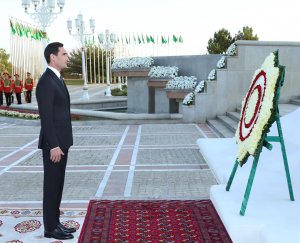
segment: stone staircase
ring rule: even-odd
[[[207,124],[212,128],[219,137],[225,138],[230,137],[234,137],[235,135],[236,129],[237,129],[241,111],[241,107],[235,111],[227,112],[226,113],[226,114],[218,116],[215,119],[207,120]],[[293,111],[298,108],[299,108],[300,104],[300,97],[291,100],[290,103],[286,104],[279,104],[280,117],[281,116],[285,115]]]

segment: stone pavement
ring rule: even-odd
[[[63,200],[66,207],[72,204],[77,207],[85,207],[91,198],[114,199],[191,199],[208,198],[209,187],[216,183],[196,144],[196,140],[200,137],[214,137],[214,134],[206,124],[154,124],[132,125],[96,125],[93,121],[91,126],[85,125],[77,125],[73,121],[74,144],[71,148],[69,154]],[[41,206],[42,194],[42,184],[43,172],[41,151],[37,149],[39,126],[24,126],[2,123],[0,127],[0,183],[1,187],[0,194],[0,208],[7,207],[23,207]]]
[[[65,212],[62,216],[62,221],[70,225],[76,225],[78,229],[74,240],[64,242],[77,242],[89,200],[93,198],[104,199],[199,199],[208,198],[210,185],[216,184],[215,179],[200,153],[195,141],[201,137],[217,137],[206,124],[178,124],[104,125],[99,121],[91,121],[79,122],[73,121],[74,145],[70,149],[66,174],[66,178],[61,209]],[[0,242],[56,242],[52,240],[43,238],[42,213],[42,189],[43,172],[41,151],[37,149],[38,136],[40,127],[38,121],[28,122],[1,117],[0,122]]]

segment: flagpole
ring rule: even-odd
[[[100,84],[100,79],[101,75],[100,70],[100,52],[99,54],[100,50],[100,46],[99,43],[97,47],[98,53],[97,58],[98,62],[97,66],[98,70],[98,84]]]

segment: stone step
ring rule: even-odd
[[[227,112],[226,115],[232,119],[237,122],[239,122],[240,118],[240,113],[235,111],[233,112]]]
[[[234,137],[234,133],[223,124],[219,119],[214,119],[216,120],[208,120],[207,123],[215,132],[218,135],[223,138],[228,137]]]
[[[236,130],[238,125],[238,122],[234,120],[227,116],[223,115],[221,116],[217,116],[217,119],[221,121],[225,127],[226,126],[231,132],[235,133]]]

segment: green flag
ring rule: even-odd
[[[145,40],[143,34],[141,34],[141,36],[143,44],[145,44]]]
[[[162,44],[166,44],[167,42],[167,41],[162,35],[161,38],[161,42]]]
[[[130,44],[129,43],[127,36],[125,36],[126,42],[126,44]]]
[[[16,30],[13,23],[12,24],[12,20],[10,20],[11,32],[14,36],[16,34]]]
[[[136,44],[136,38],[134,33],[133,36],[134,44]]]
[[[183,39],[181,35],[180,34],[178,41],[179,43],[183,43]]]
[[[150,37],[147,35],[146,34],[146,39],[147,43],[150,43],[151,41]]]
[[[178,41],[177,37],[173,34],[173,41],[176,43]]]
[[[140,43],[142,42],[140,36],[138,34],[138,44],[142,44]]]
[[[150,37],[150,39],[152,43],[155,43],[154,36],[153,38],[151,34]]]

